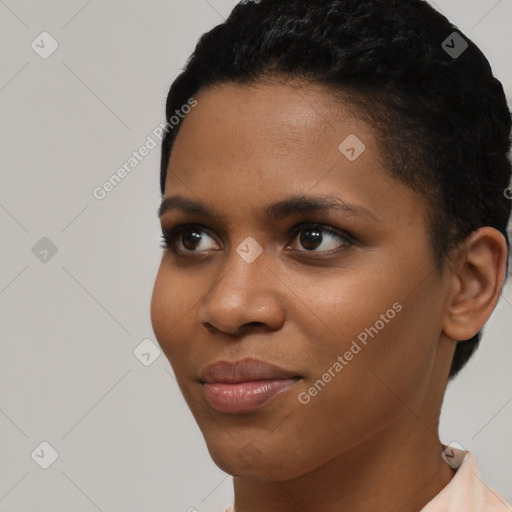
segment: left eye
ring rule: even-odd
[[[297,235],[301,235],[298,240],[307,251],[298,250],[298,252],[336,252],[336,247],[341,246],[349,246],[353,244],[353,240],[348,234],[339,231],[325,224],[313,223],[305,223],[297,225],[293,228],[292,233],[295,239]],[[206,234],[206,238],[213,239],[201,225],[183,225],[163,230],[161,247],[169,249],[176,254],[200,252],[208,249],[208,246],[204,247],[205,238],[202,234]],[[331,240],[337,238],[338,242],[324,244],[326,238]],[[321,247],[327,245],[323,251],[317,251],[318,247]],[[176,246],[180,243],[186,248],[184,250]]]
[[[341,246],[351,246],[353,243],[353,239],[347,234],[339,231],[325,224],[313,223],[304,223],[295,227],[293,231],[294,237],[300,234],[299,241],[302,246],[306,249],[306,252],[325,252],[329,253],[337,251],[336,247]],[[329,246],[323,251],[316,251],[316,249],[324,243],[324,239],[327,234],[327,238],[342,240],[342,242],[327,244]]]

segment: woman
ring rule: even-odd
[[[440,442],[437,428],[446,384],[461,370],[479,344],[482,328],[497,304],[507,274],[509,242],[506,230],[512,204],[505,193],[510,180],[510,116],[503,90],[479,48],[423,0],[265,0],[241,2],[226,21],[203,36],[182,74],[174,82],[167,97],[167,127],[162,149],[160,217],[165,248],[153,291],[151,314],[155,335],[172,366],[183,395],[202,432],[213,461],[234,478],[235,512],[333,511],[510,511],[504,500],[481,479],[472,453]]]

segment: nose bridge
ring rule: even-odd
[[[246,310],[250,309],[255,299],[255,295],[263,283],[262,277],[266,272],[264,266],[264,260],[265,258],[263,246],[258,243],[254,238],[249,236],[230,249],[231,253],[228,257],[226,263],[226,272],[215,283],[211,290],[209,299],[213,302],[215,307],[230,307],[235,308],[238,304]]]

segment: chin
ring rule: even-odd
[[[285,457],[281,447],[266,447],[264,454],[253,445],[255,444],[250,443],[242,443],[238,446],[216,446],[208,445],[208,449],[211,457],[215,464],[224,472],[234,477],[238,477],[264,481],[284,481],[299,477],[306,472],[302,467],[295,454],[289,457]]]

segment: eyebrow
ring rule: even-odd
[[[296,213],[318,211],[332,209],[343,211],[351,215],[356,215],[370,218],[378,222],[378,219],[374,213],[360,205],[355,205],[344,201],[340,198],[335,197],[313,196],[291,196],[279,202],[263,207],[262,212],[269,220],[279,220]],[[209,208],[200,202],[180,196],[171,196],[163,199],[157,213],[158,217],[162,217],[165,213],[171,210],[178,210],[185,213],[208,217],[214,217],[223,220],[227,217],[220,214]]]

